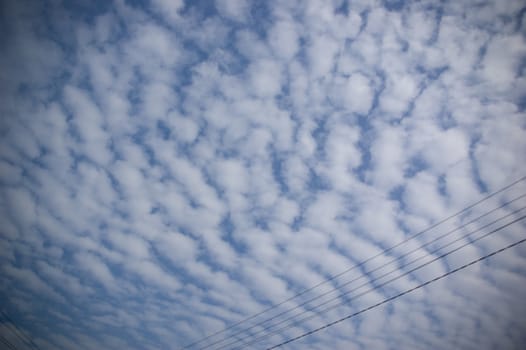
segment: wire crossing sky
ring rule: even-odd
[[[348,291],[343,292],[337,297],[329,299],[319,304],[291,317],[285,319],[268,327],[263,328],[262,331],[267,331],[275,326],[291,320],[294,322],[275,330],[273,329],[265,334],[247,342],[242,338],[238,340],[216,348],[217,350],[234,345],[239,341],[243,342],[243,345],[251,345],[262,340],[275,333],[291,328],[291,327],[304,322],[315,317],[319,314],[343,305],[345,303],[341,303],[327,307],[319,311],[318,310],[321,306],[325,306],[331,302],[349,294],[367,285],[368,284],[362,284]],[[378,283],[379,279],[390,275],[398,270],[387,272],[372,280],[376,285],[375,287],[354,295],[350,299],[352,304],[356,299],[385,286],[430,264],[440,260],[457,251],[472,244],[472,242],[468,242],[447,252],[442,254],[435,258],[427,261],[420,265],[386,281],[382,281],[382,283]],[[474,242],[493,234],[509,226],[526,218],[524,215],[472,240]],[[440,247],[445,248],[461,240],[460,238]],[[315,312],[312,315],[298,319],[295,318],[304,314]],[[406,268],[411,264],[420,260],[420,258],[413,260],[402,268]],[[431,253],[438,253],[439,249]],[[238,347],[233,348],[238,350]],[[498,221],[496,219],[493,223]]]
[[[339,281],[337,287],[312,297],[291,308],[287,309],[254,324],[229,334],[229,336],[200,347],[199,349],[207,349],[235,337],[236,341],[227,343],[215,348],[216,350],[223,349],[242,341],[244,345],[251,345],[259,339],[265,339],[270,334],[276,333],[289,328],[297,323],[315,316],[310,316],[297,320],[298,316],[314,311],[318,314],[319,308],[333,301],[338,301],[341,297],[368,285],[369,281],[322,302],[314,307],[307,304],[339,291],[354,282],[364,278],[364,275],[360,275],[348,281]],[[430,251],[431,255],[439,253],[445,248],[452,246],[456,243],[471,239],[462,245],[451,250],[444,254],[425,263],[414,269],[383,283],[384,285],[400,278],[416,270],[442,258],[496,232],[516,222],[520,221],[523,217],[510,221],[499,228],[473,238],[474,234],[508,218],[513,218],[520,214],[526,207],[522,207],[512,212],[483,225],[479,225],[476,230],[471,231],[457,238]],[[524,177],[521,179],[489,195],[473,204],[420,232],[411,236],[402,242],[340,273],[320,283],[297,294],[294,298],[298,297],[317,288],[326,282],[334,280],[376,258],[383,256],[388,252],[406,243],[431,229],[435,228],[452,218],[468,211],[477,205],[523,181]],[[367,276],[405,258],[416,252],[421,252],[424,248],[442,240],[478,221],[519,200],[524,198],[526,194],[523,194],[455,228],[436,237],[422,245],[411,250],[372,269],[367,271]],[[421,256],[389,271],[373,278],[370,282],[375,282],[384,277],[397,272],[402,268],[406,268],[416,262],[424,259],[428,255]],[[305,310],[292,316],[286,316],[284,320],[279,320],[280,317],[300,308],[306,305],[310,306]],[[244,341],[246,336],[238,337],[247,333],[251,333],[249,338],[266,331],[265,334],[248,343]],[[251,330],[259,325],[263,325],[276,319],[280,321],[271,325],[266,325],[255,334]],[[295,322],[275,330],[271,328],[293,319]],[[237,323],[233,326],[244,323],[264,313],[260,312],[254,316]],[[212,337],[211,335],[184,348],[190,347]],[[285,303],[281,302],[266,310],[271,310]],[[324,309],[321,312],[341,305],[341,303]],[[231,326],[213,335],[219,334],[234,327]],[[361,296],[377,288],[358,294]],[[351,302],[355,301],[356,296],[352,297]],[[287,301],[293,300],[290,297]]]
[[[263,349],[279,344],[399,294],[522,239],[526,226],[523,220],[482,239],[478,238],[523,215],[526,189],[526,78],[526,8],[523,1],[263,0],[8,0],[0,2],[0,308],[0,346],[18,349],[187,349],[235,347],[265,336],[252,346]],[[520,292],[526,288],[526,249],[522,244],[513,249],[362,314],[286,345],[289,349],[391,349],[393,344],[406,349],[521,349],[526,342],[526,307]],[[460,246],[464,248],[410,273],[403,274]],[[284,319],[301,314],[302,322]],[[317,311],[310,310],[334,297]]]
[[[23,333],[13,321],[8,314],[4,311],[0,309],[0,314],[2,323],[7,328],[4,328],[2,333],[10,333],[10,336],[14,336],[19,341],[23,348],[27,348],[31,349],[38,350],[39,348],[32,340],[28,335]],[[0,334],[0,341],[9,349],[17,349],[17,347],[10,342],[3,334]]]
[[[222,330],[218,331],[188,345],[181,349],[186,349],[203,342],[208,339],[231,329],[258,317],[290,301],[316,289],[317,288],[358,268],[373,260],[378,258],[416,238],[454,218],[469,211],[478,205],[524,181],[526,177],[522,177],[516,181],[490,194],[461,210],[435,223],[421,231],[411,235],[402,241],[367,259],[314,285],[285,300],[278,303],[264,310],[235,323]],[[446,237],[464,227],[479,220],[488,215],[512,203],[525,197],[526,193],[519,196],[487,212],[463,225],[443,234],[424,245],[424,247],[436,241]],[[269,321],[284,314],[332,292],[337,289],[334,289],[317,296],[291,309],[286,310],[242,330],[230,335],[230,337],[235,336],[253,328],[256,326]],[[404,255],[410,254],[421,249],[421,247],[417,247]],[[391,261],[369,272],[373,272],[391,263]],[[339,285],[338,289],[356,280],[356,279]],[[213,343],[209,343],[205,348],[218,343],[218,340]],[[401,259],[399,256],[396,260]]]
[[[526,238],[509,245],[468,263],[463,265],[448,272],[410,289],[382,301],[367,308],[330,323],[321,327],[276,345],[269,348],[266,350],[271,350],[282,346],[327,328],[349,319],[367,311],[371,310],[385,303],[389,302],[414,291],[437,281],[451,274],[455,273],[473,265],[513,247],[526,242]]]

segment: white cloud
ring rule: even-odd
[[[19,218],[22,225],[21,229],[25,231],[32,231],[32,226],[35,222],[37,213],[37,207],[35,204],[35,200],[29,191],[23,188],[19,189],[8,188],[3,191],[4,196],[4,200],[9,206],[8,210],[9,210],[11,216],[14,217]]]
[[[486,53],[482,62],[482,72],[487,79],[489,84],[496,87],[499,90],[512,81],[520,74],[520,63],[526,54],[526,43],[523,37],[518,35],[511,36],[494,36],[488,45]]]
[[[254,94],[259,97],[273,97],[279,93],[281,89],[281,69],[278,63],[268,60],[254,62],[249,68],[249,72],[251,87],[250,91],[253,91]]]
[[[28,269],[19,268],[11,266],[3,266],[2,269],[3,272],[6,276],[15,280],[21,285],[30,290],[37,295],[42,297],[47,298],[60,303],[63,303],[64,301],[63,297],[59,294],[44,281],[34,272]]]
[[[515,123],[504,123],[503,124],[501,118],[489,120],[484,124],[482,131],[485,139],[476,145],[475,154],[478,169],[484,182],[492,188],[496,188],[499,181],[505,181],[512,178],[520,176],[519,163],[518,165],[516,155],[524,153],[526,146],[521,135],[521,130],[514,127]],[[516,114],[508,114],[505,118],[512,121],[522,117]],[[497,138],[500,140],[497,145]]]
[[[131,272],[140,276],[144,281],[148,283],[152,283],[165,289],[168,293],[172,293],[179,289],[181,285],[179,281],[173,276],[164,271],[159,265],[151,261],[145,260],[133,260],[126,264],[126,268]]]
[[[407,32],[403,34],[410,35],[412,45],[426,45],[426,43],[432,39],[433,34],[436,27],[436,23],[434,18],[435,12],[433,11],[416,11],[412,12],[409,12],[408,16],[407,25]]]
[[[344,107],[346,111],[363,114],[367,114],[372,104],[374,91],[371,86],[369,79],[362,74],[356,73],[345,79],[340,79],[335,88],[334,94],[337,98],[338,102]]]
[[[168,84],[156,82],[148,84],[144,87],[143,97],[144,96],[143,106],[145,113],[150,117],[164,118],[171,109],[178,105],[178,99],[171,88]]]
[[[225,190],[230,191],[234,194],[240,194],[245,193],[248,189],[248,181],[245,167],[243,165],[239,160],[229,159],[219,160],[214,164],[213,172],[214,176]]]
[[[168,21],[173,22],[180,20],[180,11],[184,5],[184,0],[152,0],[152,4],[157,12],[161,15],[165,17]]]
[[[167,348],[199,339],[357,264],[352,271],[265,315],[275,314],[354,278],[343,290],[374,288],[384,271],[403,272],[411,258],[402,255],[524,191],[522,184],[362,266],[363,261],[523,175],[525,169],[521,157],[525,152],[523,53],[520,1],[456,2],[435,4],[353,1],[288,1],[276,3],[221,1],[210,3],[154,0],[146,4],[116,0],[95,9],[89,2],[76,8],[30,1],[4,4],[0,20],[9,36],[1,39],[0,76],[0,214],[1,218],[0,293],[8,310],[14,312],[41,348]],[[520,285],[524,283],[524,248],[519,247],[349,321],[290,344],[291,349],[369,347],[381,350],[395,343],[408,348],[511,348],[520,346],[523,332]],[[362,297],[353,292],[343,304],[273,338],[267,345],[342,317],[518,239],[525,225],[516,224],[446,259]],[[412,255],[434,258],[438,242]],[[486,223],[510,211],[505,207],[480,221]],[[399,261],[372,272],[376,267],[400,257]],[[459,238],[467,229],[454,233]]]
[[[4,182],[10,185],[12,185],[16,184],[19,180],[21,176],[21,169],[17,168],[16,166],[4,161],[0,161],[0,173]]]
[[[166,74],[162,74],[149,64],[154,62],[165,67],[170,67],[180,59],[181,55],[176,40],[170,32],[162,27],[152,23],[145,23],[135,28],[135,35],[131,44],[126,47],[127,58],[149,73],[149,78],[166,78]],[[142,53],[139,55],[135,53],[140,52]]]
[[[289,157],[284,165],[286,183],[290,191],[294,193],[301,193],[306,185],[307,179],[308,181],[309,171],[307,165],[298,157]]]
[[[398,207],[396,202],[384,197],[381,192],[371,191],[368,194],[366,191],[367,196],[359,199],[360,203],[360,209],[356,216],[355,222],[357,227],[360,231],[360,234],[364,235],[369,239],[376,243],[382,242],[388,246],[393,245],[402,240],[401,233],[397,223],[397,215]]]
[[[71,109],[71,113],[78,115],[82,115],[82,117],[74,118],[72,122],[75,132],[79,135],[84,154],[99,164],[107,164],[110,159],[110,155],[106,147],[109,141],[108,136],[105,131],[103,117],[100,110],[86,94],[86,93],[75,87],[71,86],[66,86],[64,92],[66,105]]]
[[[186,118],[176,113],[169,113],[167,120],[171,130],[175,133],[177,140],[182,140],[180,141],[191,143],[195,140],[198,135],[199,131],[199,127],[197,123],[193,120],[189,118]]]
[[[115,249],[119,250],[128,254],[134,258],[143,259],[147,259],[149,256],[149,244],[142,239],[130,234],[126,234],[116,231],[112,231],[107,234],[105,238],[112,243]]]
[[[113,275],[105,263],[99,258],[95,255],[91,253],[79,253],[75,255],[75,259],[79,266],[81,268],[90,274],[95,280],[106,288],[110,291],[116,291],[118,288],[115,279]]]
[[[409,104],[416,95],[418,91],[418,84],[412,74],[401,72],[394,72],[387,82],[386,91],[382,94],[380,102],[382,110],[386,113],[386,117],[390,120],[395,119],[399,119],[405,111],[406,112],[409,108]],[[391,57],[391,59],[396,60],[396,57]]]
[[[295,26],[295,23],[291,21],[280,21],[275,24],[270,31],[268,40],[270,46],[274,51],[275,55],[282,59],[289,60],[295,56],[299,49],[299,39],[298,30]]]
[[[250,286],[255,293],[260,297],[266,298],[274,303],[284,299],[288,296],[286,291],[287,291],[286,283],[282,280],[274,276],[267,270],[252,264],[247,264],[243,268],[243,272],[245,283]]]
[[[89,293],[89,294],[94,293],[92,289],[80,283],[79,279],[68,274],[63,272],[61,269],[39,260],[38,264],[38,269],[47,280],[52,280],[54,284],[58,286],[63,289],[67,293],[72,293],[78,296],[84,296]]]
[[[221,15],[229,19],[241,22],[245,22],[248,18],[247,17],[249,14],[249,3],[245,0],[216,0],[216,8]]]
[[[419,216],[429,218],[432,222],[442,217],[445,217],[444,200],[438,191],[438,178],[426,172],[421,172],[407,182],[407,185],[404,192],[404,201],[411,212]]]
[[[328,75],[331,71],[333,69],[335,56],[338,52],[339,48],[337,43],[334,39],[327,35],[317,35],[311,38],[311,42],[307,50],[310,71],[314,79],[315,78],[322,78]]]
[[[155,245],[158,250],[168,259],[172,261],[175,265],[189,263],[196,259],[197,251],[197,243],[191,238],[175,232],[169,233],[167,232],[160,236]]]
[[[372,161],[374,165],[374,171],[371,175],[372,179],[376,185],[385,188],[392,188],[396,184],[400,184],[403,180],[407,154],[404,153],[406,140],[404,131],[398,127],[380,127],[379,135],[375,140],[371,150],[372,157]]]

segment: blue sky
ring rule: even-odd
[[[0,13],[0,293],[1,307],[41,349],[176,349],[241,320],[374,255],[526,174],[526,9],[522,1],[295,1],[204,0],[98,1],[3,1]],[[526,248],[521,246],[349,321],[286,346],[290,349],[451,349],[519,349],[526,341],[526,309],[521,291],[526,287]],[[249,347],[261,349],[360,309],[524,237],[525,224],[520,222],[361,298],[340,297],[341,305]],[[371,270],[509,200],[513,203],[454,233],[460,244],[475,238],[461,236],[516,210],[507,220],[522,214],[526,186],[523,182],[379,259],[288,304],[293,306],[356,277],[371,288],[379,284]],[[417,251],[423,259],[436,258],[438,245],[428,245]],[[2,318],[0,334],[22,348]],[[409,269],[400,262],[389,267],[399,274]]]

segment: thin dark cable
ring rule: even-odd
[[[464,213],[493,197],[505,191],[526,179],[526,175],[511,183],[488,195],[457,212],[433,224],[425,229],[406,238],[402,241],[367,259],[358,264],[351,267],[316,284],[290,297],[259,312],[254,314],[216,332],[206,336],[196,341],[181,348],[180,350],[186,349],[203,342],[210,338],[225,332],[241,324],[253,319],[274,309],[284,304],[333,280],[353,270],[358,268],[398,247],[444,223]]]
[[[423,283],[382,301],[332,322],[300,335],[268,348],[265,350],[272,350],[295,341],[322,330],[337,324],[375,308],[398,298],[437,281],[466,268],[482,261],[522,243],[526,242],[526,238],[523,239],[479,258],[461,266]]]
[[[0,312],[8,322],[7,321],[8,326],[12,329],[12,331],[16,336],[24,345],[28,345],[31,348],[39,350],[40,348],[33,342],[34,341],[19,329],[19,328],[6,312],[4,310],[0,310]]]
[[[401,266],[383,274],[352,289],[339,295],[325,301],[313,307],[268,326],[248,336],[238,338],[234,341],[214,349],[219,350],[242,341],[249,338],[262,333],[288,321],[292,320],[306,313],[311,312],[331,302],[349,294],[367,285],[371,282],[375,282],[391,274],[399,271],[400,269],[405,268],[428,256],[429,255],[423,255]],[[526,208],[522,207],[485,225],[442,246],[430,252],[431,255],[439,252],[443,249],[466,238],[504,219],[514,215]],[[339,286],[318,296],[304,302],[291,309],[263,322],[264,323],[296,309],[324,296],[338,291],[355,281],[365,278],[367,276],[363,274]],[[423,245],[374,269],[366,273],[370,274],[376,271],[408,256],[426,246],[438,240],[443,238],[453,232],[470,224],[470,222],[454,230]],[[466,243],[458,248],[449,252],[450,254],[496,232],[492,231],[471,241]],[[315,314],[293,323],[280,329],[271,331],[271,334],[280,331],[287,329],[302,321],[305,321],[317,315]],[[354,296],[355,299],[371,291],[371,290]],[[330,307],[317,313],[319,314],[327,311],[335,307]],[[410,273],[415,270],[409,272],[390,281],[391,282]],[[267,334],[257,339],[269,336]],[[427,263],[417,268],[420,268],[426,265]],[[430,262],[436,261],[436,258]],[[245,344],[253,344],[249,342]],[[238,335],[238,332],[233,335]]]
[[[314,314],[295,321],[294,319],[306,313],[315,311],[321,307],[331,302],[349,294],[367,285],[391,274],[400,270],[395,269],[375,278],[371,281],[367,281],[359,286],[337,296],[323,302],[310,309],[302,311],[298,314],[289,317],[265,328],[243,339],[234,341],[215,349],[219,350],[239,342],[244,342],[242,346],[254,344],[273,334],[286,330],[300,323],[311,319],[321,314],[340,306],[343,302],[330,306]],[[353,301],[380,288],[385,286],[426,266],[460,250],[509,226],[526,218],[526,214],[501,226],[456,248],[451,250],[420,265],[372,288],[353,296]],[[244,340],[271,329],[292,319],[292,323],[271,331],[259,337],[246,342]],[[444,248],[449,246],[481,230],[477,229],[466,236],[461,237],[431,252],[433,254]],[[491,225],[515,213],[511,213],[492,222],[483,227]],[[425,257],[424,255],[403,266],[404,268]],[[517,212],[525,208],[520,208]]]
[[[526,196],[526,193],[496,208],[495,208],[463,225],[456,228],[422,245],[375,268],[366,274],[370,274],[379,270],[393,263],[403,259],[429,245],[448,236],[453,233],[504,207]],[[336,292],[342,289],[346,286],[358,280],[365,278],[365,275],[361,275],[330,290],[305,301],[268,319],[262,321],[250,327],[235,333],[229,337],[233,337],[246,332],[258,326],[269,322],[281,316],[291,312],[299,308],[325,296]],[[339,296],[330,299],[323,303],[318,305],[313,308],[287,318],[279,322],[266,327],[248,336],[237,338],[236,341],[221,346],[215,349],[219,350],[253,336],[257,335],[283,323],[315,309],[352,292],[368,284],[367,282]],[[499,218],[457,239],[430,252],[430,254],[434,254],[447,247],[465,238],[467,238],[473,234],[506,218],[512,216],[526,208],[526,206]],[[406,263],[401,267],[406,267],[428,256],[424,255],[408,263]],[[390,274],[400,270],[397,268],[376,278],[375,281]],[[208,345],[200,350],[222,342],[229,339],[225,338]]]
[[[17,350],[17,348],[10,342],[9,342],[7,338],[1,335],[0,336],[0,342],[1,342],[7,346],[7,348],[11,349],[12,350]]]
[[[23,344],[28,345],[32,348],[35,349],[40,350],[40,348],[34,343],[32,339],[22,332],[10,317],[4,310],[0,310],[0,312],[4,318],[8,321],[7,323],[13,330],[13,332],[19,340],[21,340]]]
[[[462,225],[424,244],[373,269],[367,272],[368,275],[379,270],[410,255],[419,250],[430,245],[435,242],[445,238],[455,232],[497,211],[522,198],[526,197],[525,193],[497,207]],[[344,287],[358,280],[365,278],[364,274],[357,277],[321,294],[314,297],[258,323],[230,335],[232,337],[245,333],[258,326],[262,325],[291,312],[327,295],[334,293],[340,290]],[[454,241],[431,252],[433,254],[448,246],[477,232],[493,224],[517,213],[526,208],[523,207],[507,215],[501,217]],[[258,334],[309,311],[308,310],[301,313],[287,318],[278,323],[266,327],[247,337],[238,338],[236,341],[215,349],[219,350],[227,346],[232,345],[245,339]],[[224,338],[198,349],[202,350],[227,340],[229,338]],[[405,265],[404,267],[411,265],[425,256],[423,256]],[[359,287],[352,290],[351,291],[358,289]],[[397,269],[392,271],[399,271]],[[385,274],[380,277],[384,277]],[[330,301],[336,298],[328,300]]]

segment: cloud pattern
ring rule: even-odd
[[[2,306],[41,349],[176,349],[241,320],[366,259],[524,175],[526,147],[526,8],[521,1],[274,1],[225,0],[209,1],[23,1],[4,1],[1,6],[0,142],[0,291]],[[519,349],[526,341],[526,310],[520,290],[526,286],[526,248],[520,246],[486,262],[349,321],[287,346],[292,349],[425,349]],[[521,222],[396,282],[359,298],[341,297],[342,305],[248,347],[264,348],[347,314],[437,275],[523,237],[525,225]],[[521,182],[504,193],[345,277],[362,279],[370,289],[384,270],[369,273],[376,267],[526,191]],[[488,223],[525,205],[524,197],[479,222]],[[338,278],[286,306],[292,306],[346,282]],[[417,251],[425,258],[437,257],[438,242]],[[18,344],[5,320],[0,324],[0,335]],[[477,222],[454,233],[458,236],[475,230]],[[394,273],[405,271],[403,259],[394,266]]]

